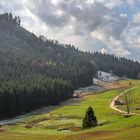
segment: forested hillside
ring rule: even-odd
[[[77,88],[91,85],[93,77],[96,75],[97,70],[101,70],[109,72],[111,69],[115,75],[116,74],[120,76],[126,75],[130,78],[137,78],[140,71],[140,64],[131,60],[124,58],[119,58],[112,55],[97,53],[82,52],[75,48],[74,46],[65,44],[61,44],[57,41],[48,39],[42,36],[38,37],[20,26],[20,17],[13,17],[11,13],[9,14],[7,13],[0,15],[0,118],[11,116],[24,113],[36,108],[43,106],[50,105],[55,105],[62,101],[71,97],[73,93],[73,90]]]

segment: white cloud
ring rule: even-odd
[[[121,0],[113,0],[115,1],[111,0],[107,0],[109,1],[106,1],[105,6],[110,9],[116,8],[117,7],[121,7],[119,6],[123,5],[123,1]]]
[[[137,24],[140,23],[140,12],[139,12],[135,14],[134,14],[133,18],[133,22]]]
[[[48,38],[52,38],[60,40],[61,42],[70,43],[78,46],[80,49],[92,51],[97,51],[114,53],[121,56],[135,57],[131,55],[136,51],[140,52],[138,49],[140,48],[140,12],[137,12],[139,8],[138,7],[140,0],[79,0],[21,0],[23,1],[15,0],[0,0],[0,12],[5,11],[12,12],[16,15],[22,16],[22,22],[24,26],[31,31],[37,34],[45,34]],[[130,11],[134,11],[135,12],[130,15]]]
[[[135,4],[135,1],[133,0],[127,0],[127,2],[126,0],[127,4],[131,6],[132,8]]]
[[[111,37],[109,39],[109,43],[108,44],[111,51],[119,56],[127,56],[131,54],[128,50],[126,50],[124,46],[124,42],[120,40],[116,40],[115,38]]]
[[[101,41],[104,41],[105,37],[104,31],[103,33],[101,30],[97,30],[95,31],[94,31],[90,33],[91,37],[95,38]]]

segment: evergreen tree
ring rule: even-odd
[[[83,122],[82,127],[85,128],[89,128],[95,126],[97,126],[97,120],[95,114],[94,116],[94,112],[92,108],[93,107],[89,107],[86,112],[84,119],[83,117]]]

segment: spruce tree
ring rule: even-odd
[[[86,112],[84,119],[83,117],[83,122],[82,127],[85,128],[89,128],[97,125],[97,120],[95,114],[94,116],[94,112],[92,108],[93,107],[88,107],[87,111]]]

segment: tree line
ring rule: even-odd
[[[20,25],[21,20],[19,16],[15,16],[15,17],[11,14],[13,13],[5,13],[0,15],[0,20],[4,20],[9,22],[13,22],[12,23]]]
[[[98,65],[99,69],[107,72],[111,71],[115,74],[119,76],[127,76],[128,78],[137,79],[139,78],[140,69],[140,65],[139,62],[129,59],[121,57],[118,57],[114,55],[106,54],[102,54],[98,52],[97,52],[93,54],[93,58]]]
[[[72,97],[73,93],[73,88],[70,82],[65,81],[60,79],[54,80],[53,80],[49,78],[43,78],[45,77],[42,78],[32,79],[32,81],[11,81],[3,83],[4,82],[0,83],[0,119],[2,119],[6,117],[14,116],[18,114],[22,114],[30,111],[34,109],[39,108],[44,106],[53,105],[58,105],[60,102],[69,98]]]

